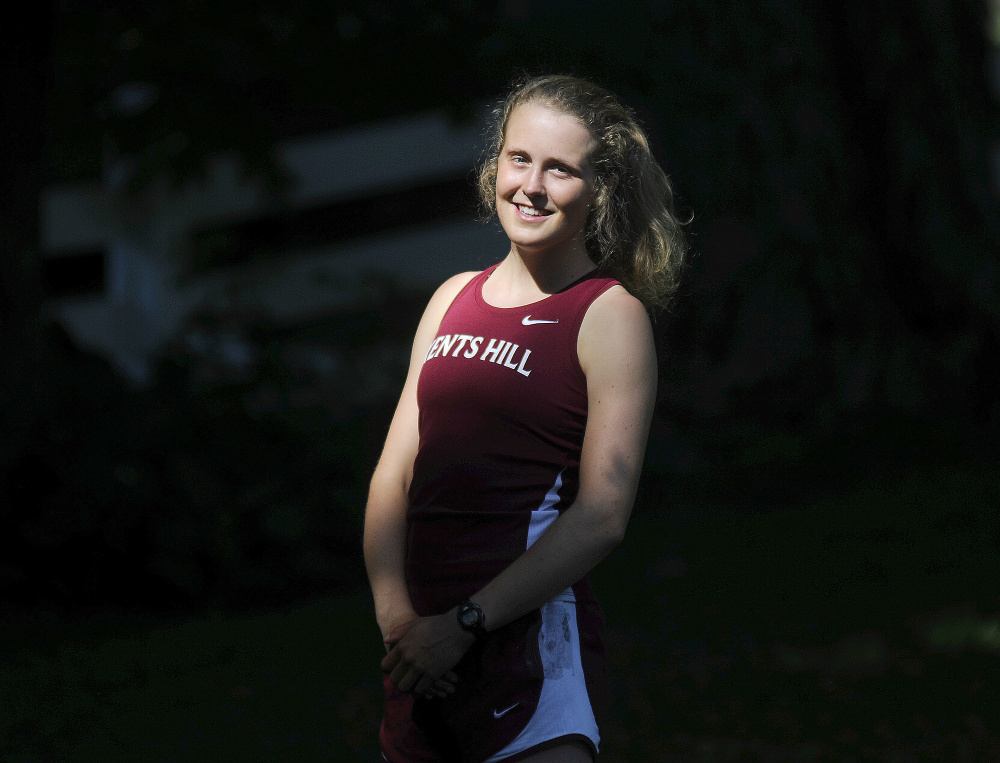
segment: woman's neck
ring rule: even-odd
[[[486,289],[489,296],[488,302],[496,306],[511,307],[529,304],[540,300],[563,289],[594,269],[596,265],[585,252],[570,252],[557,257],[554,253],[537,254],[522,251],[512,245],[511,250],[490,277]]]

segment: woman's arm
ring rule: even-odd
[[[537,608],[581,579],[623,539],[635,496],[654,405],[657,376],[655,350],[649,318],[641,304],[621,288],[614,288],[595,300],[582,323],[578,345],[580,361],[587,378],[588,398],[588,419],[581,457],[579,493],[575,501],[526,552],[470,599],[483,609],[488,631],[498,628]],[[474,638],[458,626],[455,609],[442,615],[418,619],[383,660],[383,666],[399,689],[421,692],[443,671],[450,669],[470,646]]]
[[[649,319],[642,305],[620,287],[601,296],[587,313],[580,331],[579,358],[587,377],[588,417],[581,457],[579,492],[575,501],[521,557],[471,599],[483,609],[488,629],[498,628],[540,606],[581,579],[622,541],[634,502],[655,401],[657,374],[655,350]]]
[[[433,295],[419,323],[411,351],[408,374],[388,432],[385,444],[372,478],[365,514],[363,546],[366,566],[375,604],[376,618],[384,640],[388,642],[407,624],[417,618],[409,596],[404,573],[406,530],[407,495],[418,445],[418,410],[416,394],[417,381],[425,356],[447,309],[462,287],[473,277],[474,273],[462,273],[446,281]]]

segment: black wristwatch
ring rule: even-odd
[[[487,637],[487,632],[485,626],[485,617],[480,607],[467,599],[458,604],[457,615],[458,622],[461,628],[473,634],[477,640],[481,640]]]

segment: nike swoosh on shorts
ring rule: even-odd
[[[494,718],[497,719],[501,718],[520,704],[520,702],[517,702],[509,707],[501,711],[494,710],[493,713]]]

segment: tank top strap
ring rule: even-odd
[[[571,333],[574,344],[587,311],[594,301],[609,289],[621,283],[604,270],[595,269],[554,296],[558,297],[562,309],[566,315],[571,326]]]
[[[464,285],[452,300],[452,306],[471,297],[476,300],[481,299],[481,292],[482,286],[486,280],[498,266],[499,262],[476,274]]]

